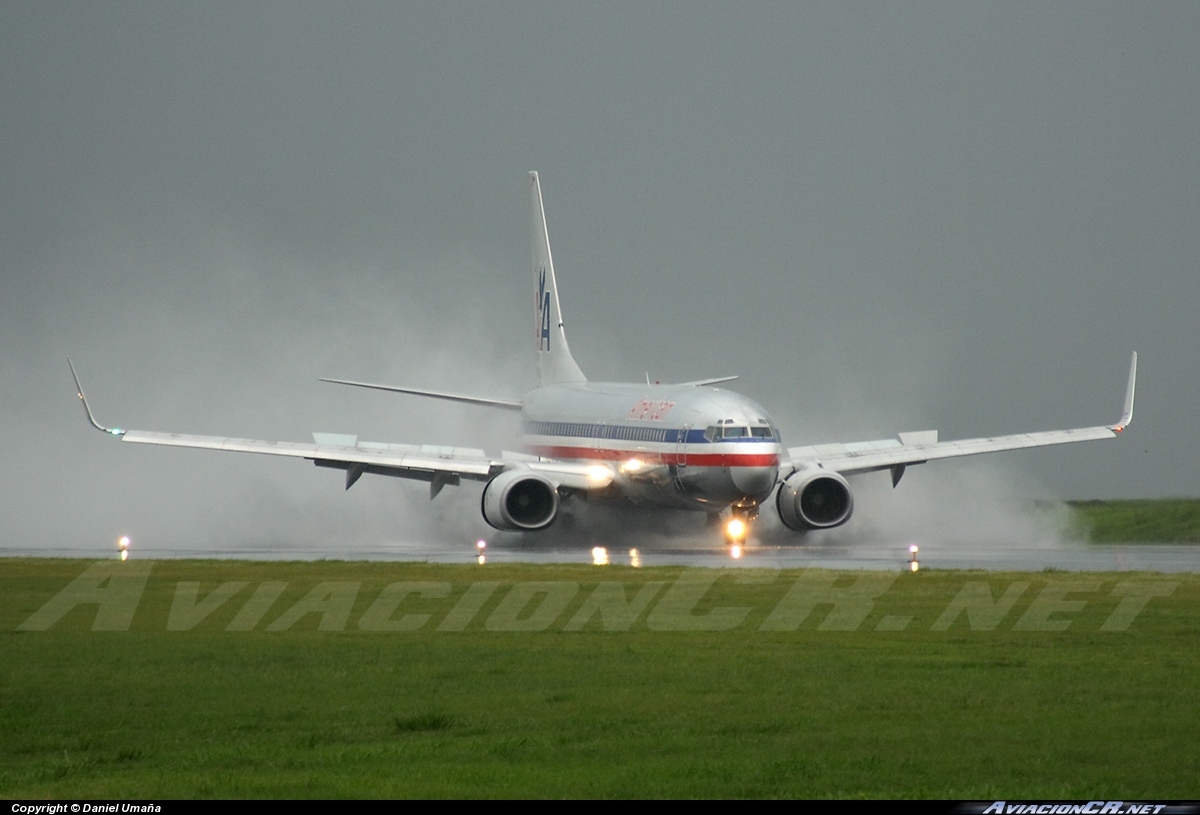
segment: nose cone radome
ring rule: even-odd
[[[745,497],[761,502],[768,497],[775,484],[778,468],[774,466],[766,467],[730,467],[730,476],[737,489],[743,493]]]

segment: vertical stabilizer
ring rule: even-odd
[[[555,278],[539,181],[537,172],[529,172],[532,203],[532,235],[535,305],[535,332],[537,364],[540,386],[572,382],[585,382],[586,378],[572,357],[566,339]]]

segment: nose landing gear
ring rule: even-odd
[[[758,514],[757,506],[747,507],[739,507],[735,506],[731,508],[732,515],[725,523],[723,529],[725,541],[734,557],[739,557],[741,549],[744,545],[749,533],[751,522],[757,518]],[[732,552],[736,549],[737,553]]]
[[[744,543],[748,530],[748,524],[742,519],[735,515],[725,524],[724,533],[727,544],[731,545],[735,545]]]

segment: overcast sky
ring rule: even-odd
[[[320,375],[513,397],[532,385],[527,170],[540,170],[568,334],[578,363],[593,380],[685,380],[738,373],[737,389],[768,407],[791,445],[885,437],[904,430],[939,428],[943,439],[1107,423],[1117,419],[1130,350],[1141,355],[1136,421],[1120,440],[1000,455],[993,461],[911,469],[897,496],[983,467],[1015,494],[1061,498],[1199,496],[1200,250],[1200,3],[647,3],[1,3],[0,27],[0,409],[8,435],[0,477],[1,547],[86,546],[129,530],[166,548],[212,539],[250,546],[307,539],[480,531],[476,488],[429,503],[423,485],[371,477],[343,494],[340,474],[290,460],[122,445],[86,427],[64,358],[71,354],[101,421],[136,428],[305,441],[312,430],[355,433],[368,440],[511,447],[512,422],[491,412],[318,383]]]

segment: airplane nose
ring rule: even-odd
[[[730,475],[735,487],[747,497],[759,501],[765,500],[769,495],[775,484],[778,468],[771,465],[771,467],[730,467]]]

